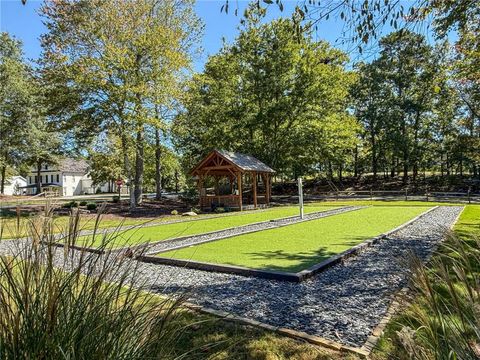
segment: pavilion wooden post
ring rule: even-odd
[[[270,176],[269,174],[265,174],[265,178],[264,176],[265,182],[265,188],[266,202],[268,206],[270,202]]]
[[[199,178],[198,179],[197,184],[199,196],[199,206],[201,210],[203,204],[202,203],[202,197],[203,179],[203,175],[198,175]]]
[[[253,202],[254,208],[257,208],[257,174],[256,172],[252,172],[253,188]]]
[[[241,212],[242,210],[242,200],[243,202],[242,195],[242,174],[239,170],[239,172],[237,172],[237,185],[239,197],[239,206]]]

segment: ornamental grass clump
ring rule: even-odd
[[[412,279],[412,287],[414,291],[415,300],[400,321],[400,329],[397,333],[397,340],[403,351],[397,356],[414,359],[480,359],[480,239],[464,240],[452,235],[448,241],[443,245],[440,252],[428,265],[424,265],[419,259],[414,260]]]
[[[117,236],[118,231],[105,236],[100,250],[105,252],[100,255],[72,249],[80,233],[78,211],[74,210],[68,225],[60,235],[54,231],[54,222],[51,211],[47,209],[44,214],[28,222],[28,241],[20,239],[0,242],[2,253],[0,257],[0,359],[123,359],[170,358],[173,343],[183,329],[177,323],[176,319],[182,312],[180,305],[184,297],[180,293],[175,300],[168,300],[140,290],[147,285],[141,283],[137,262],[109,250],[108,244]],[[100,216],[93,231],[97,232]],[[62,242],[65,247],[59,247],[57,242]]]

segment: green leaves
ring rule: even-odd
[[[184,113],[177,117],[174,124],[176,145],[188,158],[188,163],[193,163],[200,156],[213,148],[223,148],[252,154],[282,173],[291,174],[298,168],[298,158],[302,155],[302,173],[308,173],[326,160],[323,154],[328,154],[335,161],[343,161],[346,147],[351,149],[356,130],[356,126],[346,126],[345,136],[338,136],[335,132],[345,125],[348,90],[353,81],[353,75],[343,69],[347,58],[341,51],[331,48],[326,42],[312,42],[309,32],[303,31],[298,38],[295,20],[281,19],[261,25],[262,12],[251,6],[245,18],[245,25],[234,43],[226,46],[217,54],[209,58],[203,73],[196,76],[190,85]],[[336,124],[329,128],[328,123]]]

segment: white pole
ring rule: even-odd
[[[302,178],[298,178],[298,192],[299,200],[300,214],[300,218],[303,219],[304,217],[304,213],[303,194],[303,189]]]

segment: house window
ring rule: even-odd
[[[39,177],[35,176],[35,183],[37,183],[38,178]]]
[[[56,178],[57,183],[59,183],[60,179],[59,181],[59,173],[58,175],[57,173]]]
[[[48,170],[48,165],[46,163],[45,168],[45,170]]]
[[[29,176],[29,184],[32,184],[32,176]]]
[[[51,176],[51,181],[49,182],[53,183],[54,181],[54,176],[52,173],[51,175],[50,178]]]

